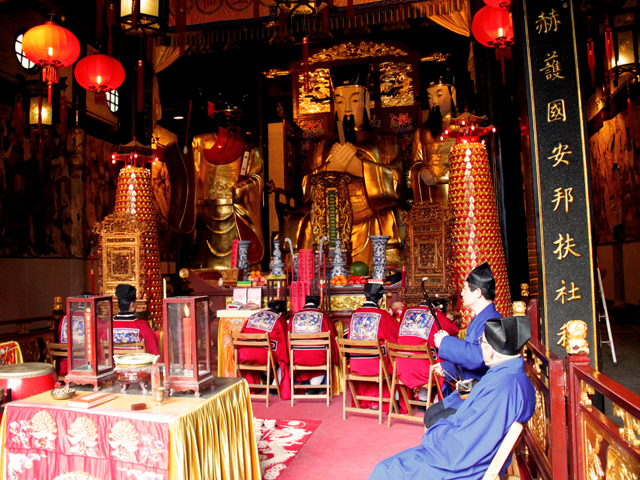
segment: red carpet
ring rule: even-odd
[[[265,480],[274,480],[280,477],[280,476],[314,431],[320,425],[321,421],[317,420],[277,420],[276,427],[270,429],[265,427],[260,430],[263,435],[262,440],[258,441],[258,448],[259,452],[262,477]]]
[[[387,416],[383,415],[383,424],[379,426],[377,417],[362,414],[348,413],[346,421],[342,419],[342,396],[335,396],[332,400],[329,408],[323,399],[296,399],[293,409],[288,401],[282,401],[272,395],[270,402],[270,407],[266,409],[264,400],[256,399],[252,401],[254,416],[263,419],[286,419],[297,418],[316,419],[322,421],[277,480],[325,480],[329,478],[340,480],[366,480],[374,467],[380,461],[401,451],[419,445],[425,428],[421,424],[394,419],[391,428],[387,428]]]

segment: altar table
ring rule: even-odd
[[[235,377],[235,360],[233,350],[232,337],[232,333],[236,332],[240,332],[244,323],[254,311],[238,310],[219,310],[216,315],[219,319],[218,336],[218,375],[221,377]],[[342,371],[339,365],[334,365],[332,372],[332,391],[334,395],[338,395],[342,393]],[[335,322],[336,329],[340,338],[344,337],[344,332],[342,323],[337,319]]]
[[[216,387],[197,398],[181,392],[169,397],[163,405],[155,407],[151,395],[120,394],[114,400],[89,409],[68,407],[66,401],[57,401],[47,392],[7,404],[0,429],[0,462],[4,479],[97,480],[166,480],[260,479],[260,464],[253,426],[253,413],[246,381],[234,378],[216,378]],[[145,402],[149,408],[131,412],[130,405]]]

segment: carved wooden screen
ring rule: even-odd
[[[568,356],[569,408],[569,431],[571,458],[571,478],[577,480],[615,480],[640,479],[640,440],[637,435],[640,430],[640,397],[607,377],[591,368],[589,358],[583,355]],[[597,391],[613,403],[613,415],[621,418],[622,427],[591,405],[591,396]]]
[[[406,288],[402,298],[410,306],[418,304],[422,299],[421,280],[426,277],[425,287],[430,295],[438,294],[448,298],[454,295],[451,271],[451,232],[448,213],[440,204],[423,202],[415,204],[409,212],[401,212],[402,220],[405,227],[405,252]]]
[[[523,355],[525,359],[525,370],[536,390],[536,407],[532,418],[525,426],[523,438],[529,454],[521,456],[525,461],[531,474],[531,478],[540,478],[546,480],[568,480],[566,426],[566,410],[564,386],[564,363],[560,358],[535,339],[531,339],[526,345]]]

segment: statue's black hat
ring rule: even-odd
[[[339,87],[357,85],[369,89],[369,64],[366,63],[362,64],[337,66],[330,69],[332,86],[334,90]]]

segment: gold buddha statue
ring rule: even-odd
[[[370,112],[370,96],[368,86],[368,64],[335,67],[331,69],[331,78],[336,120],[337,133],[328,133],[317,136],[310,143],[306,161],[306,174],[302,180],[303,206],[288,216],[279,234],[280,241],[290,237],[296,249],[312,248],[314,241],[311,225],[311,211],[313,207],[313,188],[311,178],[322,172],[343,172],[351,175],[352,179],[348,186],[349,200],[352,208],[351,253],[352,261],[363,261],[370,265],[374,250],[368,235],[387,235],[391,237],[387,245],[387,257],[389,264],[402,265],[402,250],[401,243],[404,233],[399,213],[405,186],[405,179],[401,158],[401,146],[397,135],[392,132],[372,127],[369,122]]]
[[[194,137],[192,143],[196,183],[196,201],[197,223],[199,241],[197,247],[195,262],[205,268],[230,267],[232,245],[233,239],[252,240],[248,253],[248,261],[250,265],[260,262],[264,253],[264,243],[261,222],[261,205],[264,182],[263,177],[263,161],[261,148],[242,133],[239,123],[242,112],[239,101],[219,98],[215,103],[209,102],[209,117],[215,117],[219,124],[217,132],[198,135]]]
[[[434,202],[439,203],[448,210],[449,156],[450,149],[455,145],[455,138],[439,139],[448,126],[453,114],[455,117],[456,90],[449,80],[447,75],[438,75],[436,80],[430,83],[426,90],[429,107],[429,115],[426,121],[415,131],[411,160],[411,167],[409,177],[414,197],[414,202]]]

